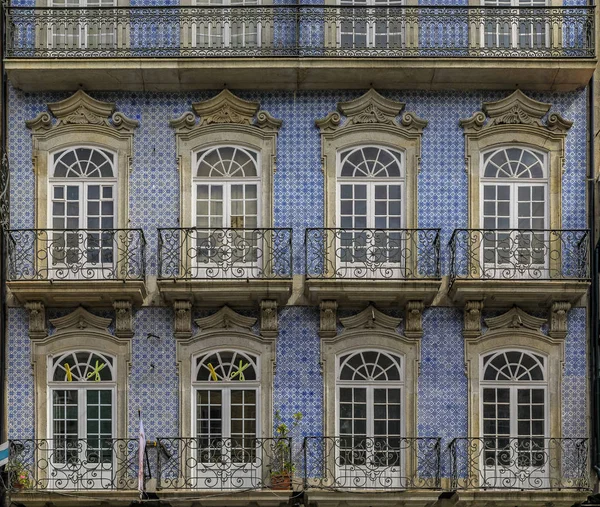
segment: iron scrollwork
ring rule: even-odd
[[[456,438],[449,443],[449,448],[452,489],[504,489],[527,490],[587,490],[590,486],[588,478],[588,439],[584,438],[502,437],[504,436],[476,438]]]
[[[504,58],[595,58],[594,11],[592,6],[528,7],[434,6],[379,6],[375,7],[306,5],[202,6],[160,6],[63,8],[21,7],[6,7],[6,57],[11,58],[64,58],[249,57],[296,57],[300,56],[346,58],[368,57],[469,58],[491,57]]]
[[[279,279],[292,278],[292,230],[287,228],[236,229],[232,228],[223,228],[203,229],[199,228],[169,229],[158,229],[159,278],[192,279]]]
[[[19,229],[8,231],[8,280],[14,281],[23,280],[136,280],[145,277],[145,241],[142,229],[105,229],[101,230],[83,229]]]

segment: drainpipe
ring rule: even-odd
[[[592,77],[588,85],[588,107],[589,111],[588,120],[588,146],[589,154],[588,173],[587,177],[588,185],[589,214],[588,221],[591,232],[590,250],[591,270],[590,308],[589,315],[590,343],[590,364],[592,376],[591,390],[592,440],[590,449],[593,457],[593,468],[600,480],[600,369],[600,329],[598,312],[599,300],[599,263],[600,245],[596,240],[596,231],[595,162],[595,117],[594,104],[595,94],[594,77]]]
[[[4,443],[7,439],[6,381],[7,342],[6,338],[7,330],[7,321],[6,314],[7,310],[6,297],[7,244],[6,242],[7,232],[4,228],[3,223],[8,226],[8,221],[2,220],[0,224],[0,441]],[[8,0],[0,0],[0,106],[1,110],[0,119],[0,156],[7,156],[7,133],[8,104],[7,78],[5,70],[4,57],[6,38],[6,9]],[[3,487],[0,492],[0,505],[4,507],[6,503],[6,491]],[[5,485],[7,482],[7,474],[3,471],[1,478]],[[5,183],[8,190],[9,184],[9,174]],[[6,200],[7,204],[9,196],[7,189]]]

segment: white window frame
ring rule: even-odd
[[[191,25],[191,45],[193,48],[220,49],[241,49],[249,47],[253,48],[257,48],[261,47],[262,35],[262,23],[256,21],[256,45],[246,43],[246,29],[248,21],[232,16],[235,11],[229,9],[242,8],[247,5],[255,5],[259,6],[262,4],[261,0],[222,0],[222,3],[212,3],[211,0],[204,2],[196,0],[191,0],[193,6],[211,8],[215,10],[210,13],[213,17],[217,9],[221,8],[226,19],[221,23],[221,38],[222,44],[216,44],[212,33],[215,28],[213,19],[206,22],[196,21],[196,16]],[[235,25],[239,24],[242,29],[241,44],[237,43],[233,44],[233,37],[232,20]],[[203,36],[208,39],[208,43],[202,45],[198,41],[199,24],[203,25],[206,32]],[[239,33],[235,37],[240,37]]]
[[[406,470],[406,451],[402,448],[398,450],[400,457],[400,466],[390,465],[383,467],[372,467],[354,464],[347,467],[341,465],[340,451],[342,451],[341,440],[343,436],[340,430],[340,407],[341,399],[340,392],[341,388],[366,388],[367,421],[366,438],[374,442],[374,399],[373,390],[378,389],[400,389],[400,436],[391,438],[398,438],[402,446],[402,441],[405,437],[406,421],[405,356],[400,353],[377,348],[370,349],[357,349],[340,353],[335,356],[335,433],[337,442],[335,461],[339,487],[372,488],[381,488],[384,482],[386,487],[399,488],[405,487],[404,480],[407,475],[401,471]],[[400,380],[396,381],[373,381],[361,382],[353,380],[349,381],[340,380],[341,369],[340,362],[342,357],[355,355],[364,352],[374,352],[399,358]],[[366,450],[366,460],[372,459],[373,450]],[[384,470],[374,476],[369,472],[378,469]]]
[[[261,419],[262,400],[261,383],[261,357],[245,351],[232,348],[222,348],[213,350],[192,356],[191,361],[192,382],[191,395],[191,426],[192,438],[197,442],[194,446],[195,454],[193,458],[197,466],[197,470],[190,470],[196,479],[193,483],[201,489],[219,489],[231,487],[227,482],[235,480],[234,489],[255,487],[256,483],[262,479],[264,461],[259,454],[262,450],[260,440],[262,434]],[[202,460],[197,425],[197,394],[199,390],[208,391],[220,390],[222,395],[221,410],[221,439],[231,442],[231,390],[254,390],[256,397],[255,437],[257,441],[254,463],[234,462],[229,454],[222,463],[210,463]],[[197,380],[199,359],[219,352],[232,352],[245,356],[251,356],[255,363],[256,380],[250,381],[224,381],[214,382]],[[228,479],[218,478],[224,465],[232,472]],[[232,447],[224,446],[225,454]],[[215,479],[220,481],[218,486],[214,484]]]
[[[87,353],[111,359],[112,363],[106,362],[106,367],[110,368],[112,380],[99,382],[57,381],[53,380],[55,368],[53,364],[56,360],[56,356],[47,356],[47,406],[48,410],[46,435],[48,435],[48,445],[46,449],[39,449],[41,453],[46,452],[50,455],[44,457],[38,456],[37,460],[46,459],[49,467],[47,483],[49,489],[106,489],[106,484],[113,481],[116,468],[116,446],[111,447],[112,459],[111,463],[98,463],[94,466],[88,462],[85,457],[87,450],[87,390],[111,391],[111,414],[112,418],[111,435],[114,440],[116,431],[117,411],[116,395],[117,387],[117,359],[103,352],[91,350],[72,350],[58,355],[59,359],[70,354]],[[78,403],[78,444],[74,451],[80,451],[77,463],[74,467],[68,463],[57,463],[54,458],[57,450],[54,433],[54,404],[53,395],[55,391],[67,391],[77,391]],[[86,483],[83,487],[77,484]],[[72,477],[78,477],[75,482]]]
[[[510,186],[510,223],[508,229],[514,229],[508,241],[510,246],[519,240],[514,236],[519,235],[518,219],[518,188],[525,188],[543,187],[545,199],[544,214],[544,230],[550,230],[550,195],[549,162],[548,154],[538,149],[523,145],[522,144],[496,146],[480,153],[480,176],[479,180],[480,212],[479,222],[482,230],[489,231],[484,225],[485,217],[485,186]],[[491,153],[512,148],[529,151],[542,158],[543,164],[544,178],[494,177],[484,177],[486,166],[484,160],[485,156]],[[482,233],[480,253],[482,272],[483,276],[491,278],[502,277],[502,272],[507,269],[514,271],[512,278],[517,279],[529,279],[528,268],[521,271],[514,267],[519,264],[513,261],[509,264],[503,263],[485,263],[484,238]],[[531,264],[529,269],[534,270],[547,278],[550,272],[550,256],[545,253],[544,264]],[[548,233],[543,232],[543,244],[548,246],[550,239]],[[496,238],[497,243],[502,241]],[[513,253],[511,259],[517,254]],[[501,231],[507,229],[495,229]]]
[[[385,3],[378,3],[377,0],[366,0],[362,3],[355,5],[356,0],[336,0],[338,6],[348,6],[348,9],[337,9],[338,16],[344,21],[337,21],[337,46],[341,51],[359,49],[382,49],[399,50],[406,47],[406,22],[401,21],[400,32],[389,32],[389,21],[384,21],[387,24],[386,37],[387,46],[381,47],[377,46],[377,25],[384,22],[383,18],[376,21],[367,22],[356,16],[351,7],[355,7],[359,9],[366,9],[366,13],[375,14],[376,9],[397,8],[405,7],[405,0],[389,0]],[[356,44],[356,33],[355,23],[358,20],[365,23],[365,45]],[[349,19],[345,16],[345,12],[352,12],[353,32],[343,32],[343,23],[349,22]],[[350,35],[351,33],[353,37],[353,42],[351,46],[342,46],[342,35]],[[390,46],[390,38],[393,36],[399,36],[400,40],[398,45],[394,45]]]
[[[493,466],[489,466],[485,459],[484,408],[485,403],[484,396],[484,389],[509,389],[510,425],[510,435],[506,437],[510,440],[509,458],[518,460],[518,444],[514,444],[521,438],[518,433],[518,389],[539,389],[544,391],[544,436],[539,438],[544,438],[544,449],[541,450],[546,458],[550,459],[550,450],[547,444],[550,436],[550,420],[548,366],[549,358],[537,351],[515,348],[508,348],[484,353],[480,355],[479,363],[480,377],[479,396],[480,400],[479,415],[479,425],[481,429],[480,444],[481,448],[479,469],[483,483],[478,486],[483,487],[505,489],[509,487],[516,489],[537,489],[549,484],[550,472],[547,461],[540,467],[516,468],[502,465],[497,463]],[[486,357],[493,356],[490,360],[499,355],[508,352],[516,352],[541,357],[543,361],[543,372],[544,380],[535,381],[527,380],[523,381],[515,380],[484,380],[486,365],[484,361]],[[526,476],[519,476],[516,470],[526,470]]]
[[[494,44],[488,46],[487,27],[495,24],[484,19],[481,29],[480,44],[482,48],[488,49],[489,48],[505,50],[515,49],[519,50],[526,49],[535,51],[544,50],[549,50],[551,45],[551,40],[550,36],[551,26],[548,22],[544,24],[544,46],[534,46],[532,43],[529,47],[520,45],[520,22],[516,25],[511,23],[510,19],[505,22],[509,24],[508,31],[510,40],[508,46],[501,46],[499,43],[501,29],[505,25],[499,22],[495,23],[496,27],[494,34]],[[526,9],[530,7],[550,7],[548,0],[481,0],[481,6],[500,7],[510,7],[514,9],[509,12],[516,14],[520,8]],[[534,24],[529,22],[527,26],[531,27],[531,31],[529,32],[530,42],[532,42]]]
[[[92,18],[88,18],[85,22],[74,23],[72,27],[61,26],[65,22],[51,23],[48,25],[47,42],[48,49],[67,50],[95,48],[95,46],[89,44],[88,29]],[[100,43],[99,50],[107,50],[116,49],[117,45],[117,19],[116,12],[112,11],[114,17],[112,21],[105,20],[110,11],[105,11],[102,18],[98,21],[94,20],[94,26],[99,25],[100,29],[98,36]],[[53,0],[49,0],[49,7],[74,7],[82,9],[89,7],[117,7],[117,0],[77,0],[78,5],[73,5],[73,0],[66,0],[59,2]],[[62,43],[55,43],[55,39],[56,32],[60,32],[60,36],[66,40]],[[66,19],[68,24],[75,17],[67,12]],[[110,34],[112,41],[108,42],[102,40]],[[102,30],[108,25],[111,26],[111,30],[107,32]],[[61,28],[56,30],[57,25]],[[77,44],[73,43],[77,39]],[[61,5],[54,5],[58,3]]]
[[[401,149],[376,143],[370,143],[347,147],[336,152],[336,188],[338,197],[336,201],[336,222],[341,230],[341,210],[342,194],[341,189],[342,185],[366,185],[366,193],[367,212],[366,217],[367,223],[364,229],[367,236],[367,243],[365,247],[366,261],[345,261],[336,254],[337,269],[349,269],[351,273],[353,269],[369,269],[369,258],[376,257],[375,251],[380,248],[375,244],[376,234],[367,232],[375,229],[375,186],[385,186],[389,190],[390,186],[397,185],[401,188],[400,202],[401,206],[400,215],[401,220],[399,229],[404,229],[406,224],[407,205],[406,198],[406,153]],[[394,156],[399,155],[399,161],[400,177],[393,177],[356,176],[350,177],[341,175],[343,161],[342,156],[349,152],[353,153],[366,148],[374,148],[391,151]],[[405,267],[406,260],[401,253],[410,241],[405,234],[399,231],[399,239],[397,248],[401,256],[398,262],[387,262],[377,263],[371,271],[371,278],[383,277],[385,272],[385,278],[400,276]],[[343,232],[337,235],[336,252],[342,252],[344,248],[342,237]],[[360,228],[354,230],[352,241],[356,241],[356,234],[361,234]],[[349,250],[354,251],[356,247],[352,245]],[[386,239],[390,240],[389,232]],[[386,228],[387,231],[395,230]]]
[[[54,262],[53,250],[57,232],[53,230],[53,222],[54,189],[58,186],[71,186],[79,188],[79,228],[83,236],[79,238],[76,248],[82,255],[86,244],[93,236],[95,241],[102,246],[103,242],[102,233],[91,233],[92,229],[87,229],[86,221],[88,217],[87,208],[88,203],[87,190],[89,186],[98,185],[101,191],[103,186],[112,186],[113,216],[113,226],[111,231],[118,229],[119,219],[118,215],[119,207],[117,153],[113,150],[102,147],[82,144],[70,146],[62,149],[53,151],[49,154],[50,168],[48,179],[48,187],[47,211],[48,229],[52,230],[51,237],[46,238],[47,258],[49,263],[48,270],[48,278],[72,279],[89,279],[102,278],[103,270],[107,268],[110,272],[115,269],[118,261],[118,236],[113,232],[109,233],[113,251],[112,262],[106,263],[100,258],[98,263],[91,263],[83,262],[84,269],[75,271],[71,270],[69,262]],[[74,151],[80,148],[102,151],[112,154],[113,160],[113,177],[54,177],[57,154],[69,151]],[[65,253],[68,249],[68,237],[62,238]],[[69,232],[58,232],[59,236]],[[67,227],[64,231],[70,231]],[[106,248],[98,248],[99,251]]]
[[[215,248],[226,250],[222,257],[236,259],[231,262],[216,263],[209,258],[207,263],[199,254],[193,261],[195,265],[195,272],[206,278],[234,278],[230,270],[235,269],[238,275],[241,270],[249,276],[255,276],[262,271],[263,258],[261,253],[269,250],[265,243],[268,237],[251,231],[262,229],[262,197],[261,152],[238,144],[219,144],[192,151],[191,158],[193,162],[192,169],[191,211],[194,227],[198,229],[197,222],[197,185],[205,185],[209,187],[219,185],[223,188],[223,225],[214,230],[224,229],[224,234],[218,233],[206,232],[211,241],[221,239],[222,243]],[[246,232],[240,232],[239,236],[246,236],[240,243],[245,246],[256,239],[256,256],[248,259],[245,254],[243,260],[233,253],[235,249],[235,240],[239,233],[233,231],[227,232],[228,229],[236,229],[231,222],[231,187],[237,184],[245,187],[249,184],[256,184],[256,227],[248,228]],[[222,177],[217,176],[201,177],[197,176],[198,166],[198,153],[216,150],[223,148],[230,148],[242,150],[255,159],[256,176]],[[200,248],[195,245],[187,245],[186,250],[199,252]],[[202,231],[198,230],[193,237],[197,241],[201,241]],[[214,229],[210,227],[202,229]],[[251,251],[252,247],[246,247]]]

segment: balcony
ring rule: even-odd
[[[440,229],[328,229],[306,229],[305,238],[305,255],[306,291],[309,299],[313,304],[325,300],[337,300],[340,304],[361,306],[366,300],[382,306],[397,306],[411,300],[421,300],[427,303],[431,302],[440,287]]]
[[[7,286],[19,302],[41,301],[48,306],[69,306],[77,303],[112,306],[114,300],[128,300],[135,304],[141,304],[146,295],[145,276],[145,239],[141,229],[105,229],[101,230],[83,229],[22,229],[8,231],[8,259]]]
[[[160,438],[146,445],[144,465],[145,490],[159,495],[162,501],[174,504],[199,501],[216,506],[239,506],[280,507],[295,492],[302,491],[311,505],[351,505],[359,497],[362,504],[397,505],[399,492],[413,506],[433,505],[443,492],[457,494],[459,501],[476,504],[491,501],[501,506],[539,505],[552,501],[559,505],[571,505],[583,501],[590,492],[588,439],[527,437],[455,438],[446,446],[437,438],[372,438],[348,435],[332,437],[305,437],[297,455],[290,439],[266,438]],[[59,507],[73,505],[73,495],[115,505],[128,505],[139,498],[138,485],[139,439],[58,437],[54,439],[9,440],[8,487],[11,501],[28,506],[53,504]],[[296,476],[290,481],[281,480],[281,463],[297,464]]]
[[[539,490],[562,491],[568,490],[585,491],[590,489],[588,454],[588,440],[584,438],[558,438],[524,437],[515,438],[499,436],[486,438],[459,438],[452,440],[449,446],[451,478],[451,490],[503,490],[534,491]]]
[[[160,228],[158,232],[158,287],[167,301],[187,299],[199,306],[213,306],[223,304],[242,306],[253,305],[264,299],[275,299],[281,304],[286,303],[291,294],[292,280],[292,230],[288,228],[235,229],[231,228]]]
[[[589,249],[589,231],[585,230],[469,229],[459,229],[454,231],[449,243],[450,253],[450,297],[461,305],[470,300],[483,300],[486,308],[501,308],[517,304],[522,307],[532,310],[549,307],[554,301],[567,301],[574,305],[585,295],[590,284]]]
[[[291,484],[277,483],[276,468],[281,466],[278,460],[291,461],[289,439],[281,446],[281,439],[265,438],[248,438],[240,440],[224,438],[210,440],[199,438],[160,438],[155,442],[147,442],[144,466],[145,489],[152,493],[157,491],[164,500],[196,501],[201,494],[209,504],[231,507],[251,504],[262,507],[279,507],[291,493]],[[138,483],[139,439],[112,439],[108,438],[82,439],[64,437],[45,440],[11,440],[9,444],[8,487],[12,501],[27,505],[46,505],[50,498],[54,506],[73,505],[74,494],[79,503],[84,498],[112,505],[129,505],[139,499]],[[271,489],[280,490],[274,494]]]
[[[309,5],[206,6],[196,7],[178,5],[158,7],[59,8],[5,7],[7,32],[5,48],[6,70],[13,85],[26,91],[86,89],[90,90],[179,91],[221,88],[225,82],[229,88],[290,89],[389,88],[432,89],[514,89],[516,85],[532,90],[567,91],[587,85],[596,65],[594,6],[544,7],[421,6],[365,7]],[[43,69],[45,80],[37,79]]]

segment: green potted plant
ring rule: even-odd
[[[21,461],[15,460],[7,466],[7,468],[13,489],[27,489],[31,487],[31,483],[30,472],[24,465]]]
[[[274,434],[273,458],[271,466],[271,488],[277,490],[291,490],[292,478],[295,471],[295,465],[293,461],[290,438],[292,437],[293,432],[301,422],[303,415],[300,411],[292,415],[292,421],[289,425],[284,422],[279,411],[276,411],[274,416],[275,436]]]

